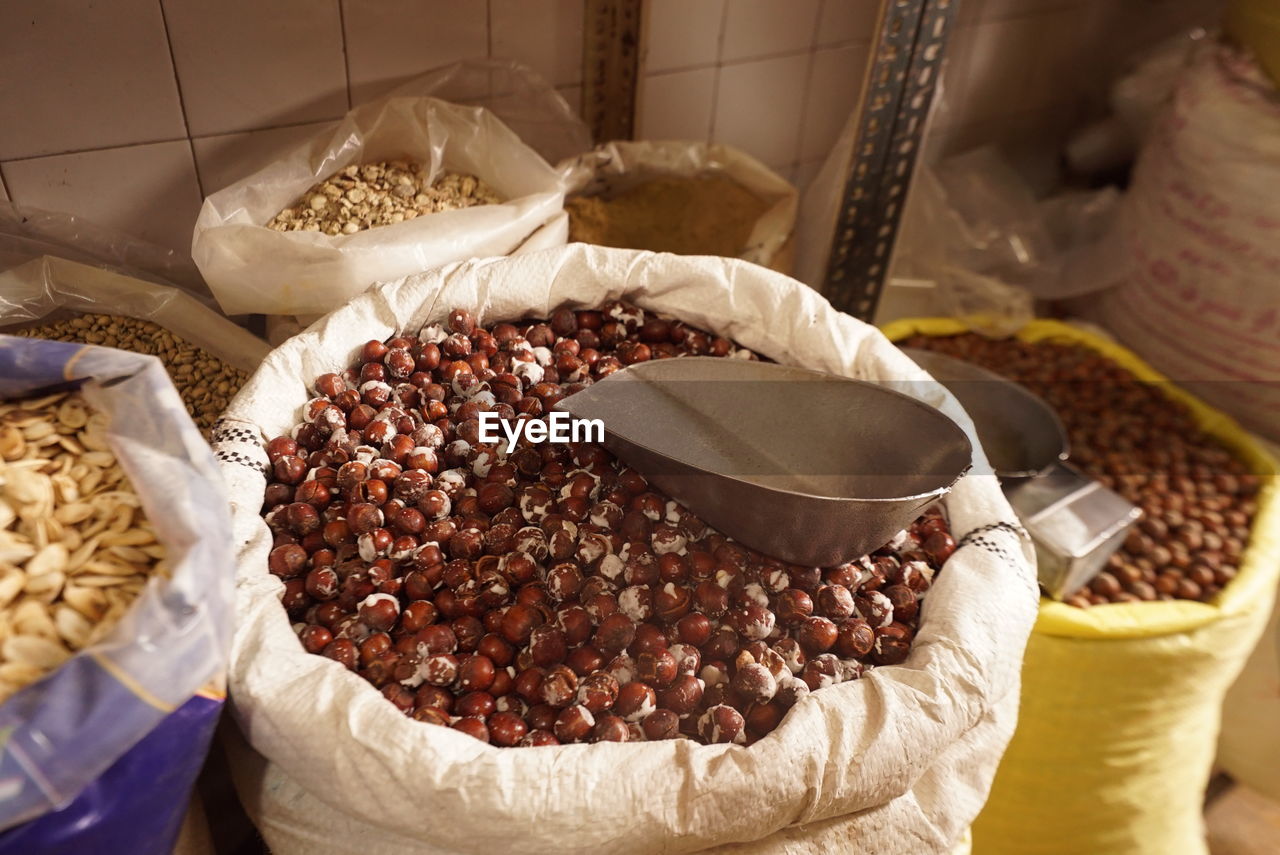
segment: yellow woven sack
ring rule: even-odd
[[[1224,694],[1236,678],[1268,619],[1280,571],[1280,500],[1276,462],[1232,420],[1170,384],[1167,394],[1190,407],[1200,427],[1220,440],[1264,478],[1256,519],[1236,577],[1211,604],[1186,601],[1102,605],[1083,610],[1045,599],[1025,653],[1019,725],[998,770],[989,801],[973,826],[974,854],[979,855],[1200,855],[1207,852],[1202,826],[1202,799],[1214,756]],[[1109,357],[1145,381],[1167,380],[1126,349],[1066,323],[1034,320],[1017,335],[1026,342],[1050,339],[1080,343]],[[967,329],[949,318],[894,321],[883,329],[889,339],[960,334]]]

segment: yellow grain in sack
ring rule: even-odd
[[[1277,463],[1233,421],[1168,383],[1168,394],[1191,409],[1198,425],[1265,477],[1251,534],[1236,578],[1210,603],[1181,601],[1102,605],[1083,610],[1045,599],[1025,654],[1019,724],[998,771],[989,801],[972,828],[976,855],[1059,853],[1066,855],[1195,855],[1207,852],[1202,825],[1202,799],[1214,756],[1224,694],[1243,666],[1269,616],[1280,571],[1280,490],[1276,482]],[[1050,339],[1080,343],[1110,358],[1145,382],[1167,380],[1124,348],[1072,326],[1054,321],[1033,321],[1017,337],[1028,342]],[[883,329],[890,339],[961,334],[968,329],[950,318],[894,321]]]

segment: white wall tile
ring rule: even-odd
[[[197,0],[162,0],[191,135],[201,136],[341,117],[348,107],[342,36],[337,0],[219,0],[216,4]]]
[[[805,50],[812,46],[820,0],[730,0],[725,21],[721,59],[727,62]]]
[[[185,131],[161,15],[155,0],[117,0],[111,3],[85,3],[78,0],[7,0],[0,5],[0,129],[0,160],[86,149],[184,137]]]
[[[192,139],[199,176],[204,193],[208,195],[252,174],[295,147],[333,127],[332,121]]]
[[[104,225],[181,252],[189,251],[193,227],[202,201],[189,141],[179,141],[106,149],[8,162],[3,166],[5,180],[15,203],[77,214]]]
[[[712,136],[713,140],[737,146],[773,167],[789,167],[797,158],[804,88],[809,59],[807,53],[788,57],[730,65],[721,68]]]
[[[348,69],[353,103],[361,103],[388,90],[398,83],[432,68],[465,59],[484,58],[488,53],[488,10],[485,0],[342,0]]]
[[[714,64],[717,60],[725,0],[649,0],[643,9],[644,51],[641,66],[647,73]]]
[[[641,81],[638,101],[637,138],[663,140],[672,139],[707,140],[710,130],[716,71],[713,67],[688,71],[646,75]]]
[[[555,85],[578,84],[582,81],[583,0],[490,0],[491,45],[493,58],[521,60]]]
[[[854,41],[868,41],[873,37],[880,4],[874,0],[823,0],[817,35],[817,45],[823,46]],[[960,0],[962,6],[967,5],[972,0]]]
[[[813,66],[807,90],[800,156],[801,160],[825,157],[834,143],[856,105],[863,86],[869,53],[869,45],[853,45],[848,47],[816,51],[813,57]]]

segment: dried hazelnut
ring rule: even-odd
[[[852,593],[845,586],[837,584],[830,584],[819,587],[817,594],[816,607],[820,614],[837,623],[851,616],[854,611],[854,599]]]
[[[731,706],[719,704],[707,709],[698,720],[698,732],[706,743],[745,743],[745,722],[741,714]]]
[[[564,665],[556,665],[547,671],[541,683],[539,690],[541,701],[551,707],[559,709],[568,706],[576,697],[578,686],[578,677],[571,669]]]
[[[678,666],[674,656],[668,649],[640,652],[635,655],[637,679],[660,689],[669,686],[676,678],[678,674]]]
[[[635,638],[636,628],[635,624],[630,618],[623,614],[613,614],[603,619],[600,623],[594,638],[593,645],[605,654],[616,653],[627,648]]]
[[[694,712],[702,701],[704,689],[703,681],[691,674],[681,674],[668,688],[662,690],[658,695],[658,705],[664,709],[669,710],[680,716],[687,715]]]
[[[775,676],[765,666],[753,663],[738,668],[730,683],[731,689],[744,699],[752,703],[765,703],[771,700],[776,692],[777,688]]]
[[[530,637],[529,650],[536,665],[543,667],[547,667],[563,662],[568,651],[566,640],[563,632],[552,625],[543,625],[534,629]]]
[[[483,719],[472,717],[465,717],[459,719],[452,724],[452,728],[475,738],[483,742],[489,742],[489,731]]]
[[[656,694],[650,686],[643,682],[636,680],[620,687],[613,710],[627,722],[639,722],[656,709],[657,703]]]
[[[598,718],[592,732],[592,742],[610,741],[615,742],[625,742],[630,740],[630,729],[623,719],[615,715],[605,715]]]
[[[838,631],[836,625],[829,619],[822,617],[811,617],[804,620],[799,626],[796,632],[796,638],[804,649],[810,654],[823,653],[832,648],[838,637]]]
[[[843,658],[857,658],[865,656],[871,651],[875,641],[875,633],[866,622],[858,618],[854,618],[843,622],[839,625],[837,641],[834,648],[837,655]]]
[[[524,720],[514,713],[508,712],[496,712],[488,720],[489,737],[491,742],[496,745],[508,747],[518,745],[528,732],[528,727]]]
[[[521,747],[535,747],[552,746],[561,744],[559,740],[550,732],[545,730],[530,730],[518,744]]]
[[[554,735],[560,743],[572,743],[585,741],[591,734],[596,724],[595,716],[589,708],[581,704],[576,704],[567,707],[561,711],[555,720],[554,727]]]
[[[675,712],[667,709],[659,709],[645,718],[641,725],[646,739],[654,741],[676,738],[679,734],[679,719]]]

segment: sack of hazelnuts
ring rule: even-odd
[[[1227,693],[1264,630],[1280,575],[1280,499],[1276,461],[1235,422],[1187,394],[1122,347],[1073,325],[1047,320],[1034,320],[1009,340],[978,338],[953,319],[901,320],[885,328],[887,336],[967,359],[1022,382],[1057,408],[1070,435],[1073,463],[1142,508],[1145,516],[1091,584],[1060,602],[1044,599],[1025,654],[1019,724],[973,833],[978,849],[994,853],[1127,852],[1137,855],[1204,851],[1203,803],[1225,710],[1257,709],[1270,689],[1234,705]],[[1228,762],[1246,751],[1274,769],[1265,729],[1224,733],[1224,743],[1238,746],[1216,761],[1234,772]]]
[[[1015,725],[1021,657],[1037,606],[1033,553],[992,476],[969,474],[946,498],[873,553],[838,567],[800,567],[751,551],[711,528],[593,442],[490,444],[479,439],[479,413],[494,410],[506,419],[540,418],[562,398],[633,363],[688,354],[778,361],[891,384],[937,405],[971,431],[957,404],[873,328],[847,317],[799,282],[746,262],[573,245],[527,256],[466,262],[377,286],[274,351],[232,404],[213,436],[231,492],[238,556],[239,621],[229,678],[233,712],[248,745],[231,740],[236,783],[273,852],[696,852],[749,844],[753,851],[828,851],[844,840],[874,841],[874,853],[947,853],[963,842]],[[832,424],[856,442],[858,425]]]

